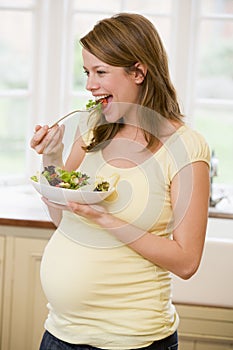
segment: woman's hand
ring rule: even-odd
[[[108,213],[106,209],[103,206],[95,204],[90,205],[86,204],[81,204],[74,202],[69,202],[67,205],[68,210],[72,211],[73,213],[81,216],[94,222],[98,224],[103,218],[103,216],[108,215]]]
[[[81,204],[74,202],[69,202],[65,205],[62,205],[51,202],[46,198],[42,197],[43,202],[48,206],[50,213],[51,217],[52,217],[51,213],[56,211],[54,210],[61,210],[59,211],[65,210],[73,212],[73,213],[83,217],[92,221],[98,224],[99,222],[103,220],[103,216],[108,215],[107,211],[103,206],[95,204],[90,205],[86,204]],[[58,222],[57,217],[55,218],[51,218],[56,222],[55,224],[57,225],[57,220]]]
[[[62,212],[63,210],[67,210],[67,207],[65,206],[60,205],[50,202],[47,198],[43,197],[41,197],[42,201],[46,204],[48,208],[49,214],[54,224],[58,227],[62,218]]]
[[[62,139],[64,134],[64,125],[60,126],[56,125],[51,130],[47,125],[41,126],[36,124],[34,136],[32,138],[30,142],[30,146],[39,154],[49,155],[54,154],[58,153],[56,152],[61,152],[63,149]]]
[[[41,126],[37,124],[35,128],[35,132],[30,142],[30,146],[39,154],[43,154],[43,162],[44,166],[51,165],[56,165],[61,167],[63,166],[62,155],[64,145],[63,145],[62,141],[64,133],[64,125],[60,126],[56,125],[50,129],[47,125]]]

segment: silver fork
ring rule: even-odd
[[[53,127],[66,118],[73,114],[81,112],[90,112],[98,107],[98,105],[96,105],[94,106],[89,108],[84,110],[85,109],[79,109],[72,111],[65,115],[60,118],[49,127],[49,129],[53,128]]]

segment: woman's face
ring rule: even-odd
[[[138,102],[140,87],[140,85],[137,81],[135,71],[131,74],[127,74],[123,68],[109,65],[100,60],[85,49],[83,49],[83,57],[84,69],[87,75],[86,89],[92,93],[96,100],[106,96],[105,102],[102,105],[104,116],[108,122],[115,122],[122,117],[129,117],[129,110],[132,110],[132,106],[135,106]]]

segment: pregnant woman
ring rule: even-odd
[[[138,14],[122,13],[99,21],[90,32],[81,39],[84,71],[87,77],[86,88],[101,105],[88,116],[81,117],[73,145],[66,160],[62,160],[64,126],[50,127],[37,125],[30,144],[38,154],[42,154],[44,165],[56,165],[69,171],[78,169],[92,176],[108,177],[117,174],[116,190],[104,201],[96,205],[80,204],[72,201],[63,206],[52,203],[43,198],[57,227],[44,252],[41,267],[41,281],[48,303],[48,316],[45,322],[45,332],[39,350],[100,349],[118,350],[129,349],[178,349],[178,331],[179,317],[172,302],[171,285],[171,275],[175,274],[184,279],[190,278],[197,270],[201,260],[206,230],[209,194],[209,148],[202,136],[185,124],[177,100],[176,92],[170,80],[166,53],[156,29],[150,21]]]

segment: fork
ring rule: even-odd
[[[49,127],[49,129],[53,128],[53,127],[66,118],[73,114],[81,112],[90,112],[98,107],[98,105],[96,105],[87,109],[79,109],[72,111],[65,115],[60,118]]]

